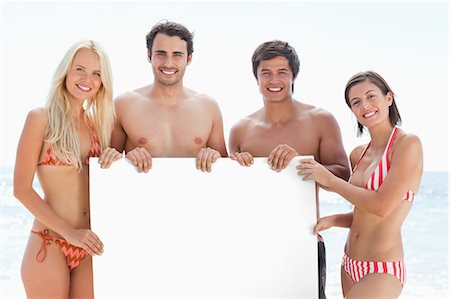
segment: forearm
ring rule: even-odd
[[[47,227],[51,230],[63,236],[73,228],[69,225],[53,211],[49,205],[31,188],[29,188],[22,190],[18,190],[17,191],[15,187],[14,193],[15,197],[33,214],[38,221]]]
[[[353,217],[353,213],[351,212],[352,213],[341,214],[337,214],[329,216],[327,217],[332,217],[334,225],[333,226],[337,227],[350,228],[352,223]]]
[[[350,173],[349,167],[345,165],[335,164],[330,164],[328,165],[323,165],[325,168],[339,178],[340,178],[346,181],[349,179]]]
[[[355,206],[375,215],[382,217],[385,216],[385,211],[383,201],[378,198],[378,192],[373,190],[369,190],[364,188],[355,186],[335,176],[330,183],[329,190],[336,193],[340,195]]]

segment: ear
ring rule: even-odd
[[[147,55],[147,59],[150,64],[151,62],[151,54],[150,50],[148,50]]]
[[[393,102],[394,97],[392,92],[388,91],[388,93],[386,95],[387,100],[388,104],[388,106],[390,106],[394,103]]]
[[[296,78],[292,78],[292,85],[294,85],[296,80]]]
[[[189,65],[191,63],[192,59],[192,54],[188,55],[187,61],[187,65]]]

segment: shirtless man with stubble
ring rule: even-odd
[[[350,173],[347,157],[342,143],[340,129],[333,115],[322,109],[295,100],[292,96],[294,88],[294,82],[298,74],[300,63],[294,48],[284,41],[270,41],[260,45],[255,51],[252,58],[253,70],[264,103],[264,107],[241,120],[233,126],[230,132],[229,147],[232,159],[237,160],[241,165],[250,166],[253,162],[253,157],[268,157],[268,162],[273,170],[280,171],[285,168],[293,157],[299,155],[311,155],[335,175],[347,180]],[[320,237],[318,246],[319,268],[319,298],[325,298],[325,249],[323,241]],[[318,199],[316,195],[317,213],[319,219]]]
[[[111,145],[120,152],[125,150],[127,158],[137,166],[139,172],[148,172],[152,165],[152,157],[197,157],[197,168],[203,171],[211,171],[211,166],[218,158],[227,156],[224,138],[222,116],[218,105],[215,100],[206,95],[198,93],[183,86],[183,78],[186,68],[192,60],[193,46],[193,36],[184,26],[176,23],[164,21],[157,23],[147,35],[148,60],[151,64],[154,76],[154,83],[118,96],[115,101],[116,113],[116,125],[112,134]]]

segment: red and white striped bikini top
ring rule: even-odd
[[[389,153],[394,140],[398,131],[398,127],[394,127],[382,156],[381,160],[370,177],[369,177],[368,181],[365,185],[365,188],[371,190],[378,190],[387,174],[390,168]],[[405,195],[403,199],[407,201],[412,202],[414,198],[414,193],[410,189]],[[370,142],[363,151],[353,170],[354,173],[359,163],[363,157],[370,145]]]

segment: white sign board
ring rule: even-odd
[[[244,167],[227,158],[219,159],[213,166],[212,173],[204,173],[195,169],[195,158],[157,158],[153,160],[153,168],[147,173],[138,173],[135,167],[127,160],[123,159],[116,162],[108,169],[100,169],[96,158],[90,161],[90,197],[92,229],[104,243],[104,254],[94,258],[94,282],[96,298],[116,297],[127,298],[139,297],[156,298],[317,298],[318,291],[317,266],[317,239],[312,233],[316,220],[315,187],[312,181],[304,182],[295,169],[299,158],[295,157],[284,171],[277,172],[270,169],[265,158],[256,158],[252,167]]]

